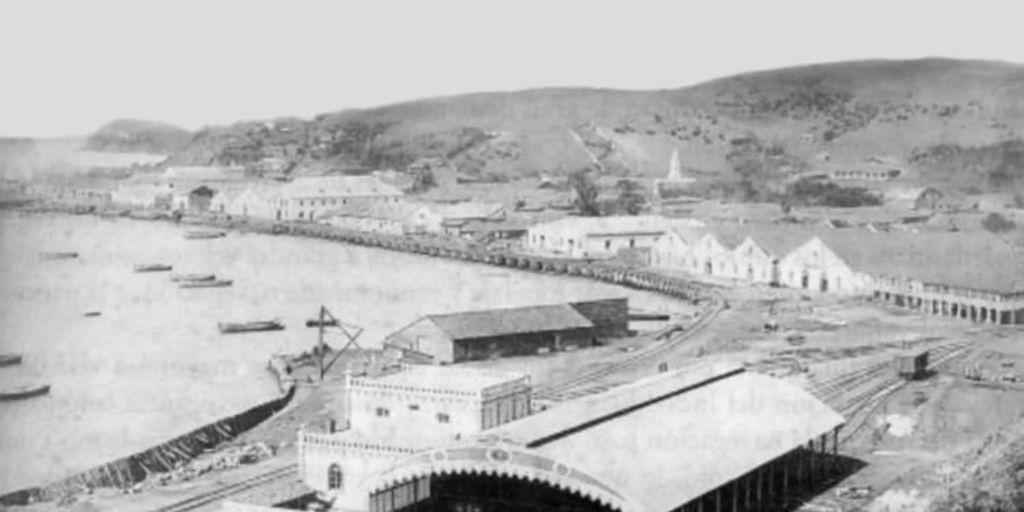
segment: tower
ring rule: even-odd
[[[666,179],[669,181],[678,181],[682,180],[682,177],[679,159],[678,150],[673,150],[673,152],[670,161],[670,166],[668,175]]]

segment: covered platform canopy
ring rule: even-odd
[[[715,364],[666,373],[597,395],[569,402],[503,426],[482,435],[414,454],[372,477],[368,483],[371,495],[400,484],[428,477],[460,474],[518,478],[541,483],[624,512],[668,512],[687,504],[841,427],[843,417],[796,385],[727,364]]]

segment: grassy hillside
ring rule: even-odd
[[[209,127],[192,134],[170,126],[138,121],[116,121],[89,138],[90,148],[139,151],[173,150],[172,164],[248,163],[272,156],[296,164],[287,168],[402,169],[420,157],[445,157],[463,173],[497,181],[540,173],[565,174],[589,165],[611,176],[664,176],[672,151],[679,151],[683,167],[713,187],[746,179],[758,187],[778,186],[794,174],[819,167],[825,153],[835,162],[854,164],[870,157],[886,157],[905,166],[912,181],[987,189],[1024,189],[1021,149],[1024,139],[1024,65],[994,62],[928,59],[911,61],[859,61],[797,67],[737,75],[681,89],[653,91],[625,91],[577,88],[485,93],[418,100],[369,109],[325,113],[309,120],[291,118],[240,122],[230,126]]]
[[[771,149],[774,162],[762,167],[765,181],[817,165],[812,157],[827,152],[833,161],[858,162],[870,156],[885,156],[903,162],[930,182],[1024,186],[1024,173],[1015,154],[1017,141],[1024,137],[1024,66],[997,62],[930,59],[913,61],[864,61],[817,65],[743,74],[676,90],[654,91],[623,91],[592,89],[551,89],[475,94],[413,101],[376,108],[324,114],[309,121],[295,119],[247,123],[203,130],[173,159],[193,163],[254,161],[266,156],[281,156],[300,163],[319,161],[333,166],[363,168],[392,167],[400,169],[421,156],[441,156],[452,160],[462,172],[498,179],[546,172],[567,173],[584,166],[598,166],[605,174],[647,176],[664,175],[671,151],[679,150],[683,164],[697,175],[733,179],[737,146],[753,139],[758,147]]]
[[[192,134],[188,131],[174,125],[158,122],[128,119],[120,119],[108,123],[86,138],[86,149],[100,151],[161,154],[166,155],[182,150],[192,138]]]

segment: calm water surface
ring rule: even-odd
[[[264,365],[274,352],[296,352],[313,347],[317,331],[303,327],[323,303],[343,320],[364,327],[363,346],[379,346],[382,337],[425,314],[628,295],[634,308],[656,311],[670,308],[667,298],[580,279],[539,275],[315,240],[232,233],[220,240],[183,240],[185,226],[84,216],[0,217],[0,353],[23,353],[22,366],[0,368],[0,386],[40,381],[53,386],[49,396],[0,405],[0,493],[48,481],[145,448],[275,396],[278,389]],[[232,288],[182,290],[169,281],[169,273],[134,274],[132,265],[145,262],[173,263],[175,273],[214,273],[235,281]],[[286,331],[221,336],[217,322],[275,318],[285,321]],[[40,251],[77,251],[78,260],[39,261]],[[82,317],[86,311],[102,311],[102,317]]]

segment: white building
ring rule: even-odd
[[[526,248],[532,252],[576,258],[593,258],[614,257],[621,249],[653,248],[659,240],[665,236],[672,227],[680,225],[699,226],[700,222],[687,219],[668,219],[660,216],[644,215],[638,216],[582,217],[569,217],[529,228],[526,239]]]
[[[118,205],[128,206],[137,208],[168,209],[172,207],[174,188],[170,183],[125,180],[116,187],[111,193],[111,202]]]
[[[275,219],[277,214],[281,190],[283,185],[270,181],[264,182],[249,182],[243,187],[225,187],[219,190],[211,201],[210,211],[221,214],[239,217],[247,217],[265,219]]]
[[[345,377],[344,415],[348,428],[332,433],[299,432],[299,453],[301,477],[308,486],[328,497],[336,510],[366,510],[370,490],[367,485],[369,478],[417,451],[450,443],[529,415],[531,386],[529,377],[521,374],[429,366],[411,366],[399,372],[376,377]]]
[[[285,185],[280,191],[273,217],[277,220],[317,221],[322,214],[349,205],[368,207],[373,204],[384,203],[397,203],[404,196],[400,190],[371,176],[320,176],[299,178]]]
[[[367,206],[353,205],[342,207],[324,214],[320,217],[320,221],[346,230],[380,233],[395,235],[418,234],[428,233],[433,234],[442,233],[443,218],[426,204],[397,202],[395,203],[378,203]]]

